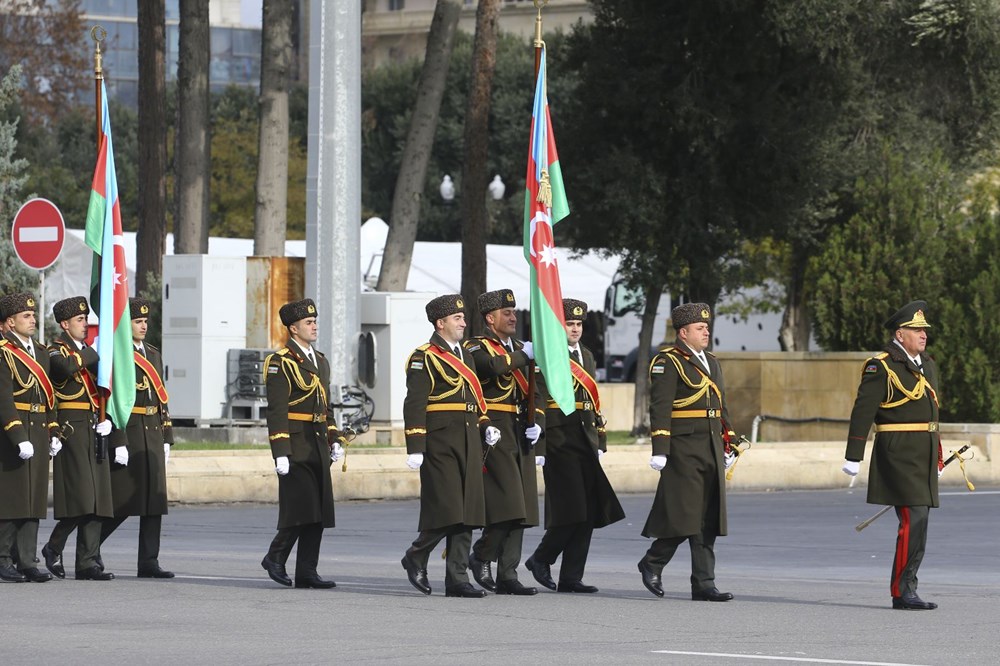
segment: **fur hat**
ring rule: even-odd
[[[3,296],[0,300],[0,319],[6,319],[22,312],[35,310],[37,303],[33,295],[29,293],[23,292]]]
[[[304,299],[299,301],[287,303],[279,309],[279,314],[282,324],[287,327],[303,319],[317,316],[317,309],[312,299]]]
[[[150,307],[149,302],[145,299],[136,297],[130,299],[130,319],[135,320],[135,319],[148,318],[150,311]]]
[[[584,321],[587,316],[588,308],[586,303],[580,300],[563,298],[564,317],[565,321]]]
[[[500,289],[502,290],[491,291],[480,295],[478,299],[478,305],[481,316],[496,310],[506,308],[516,308],[516,302],[513,292],[508,289]]]
[[[448,294],[432,299],[425,307],[426,314],[429,322],[434,323],[438,320],[460,312],[464,312],[464,300],[462,296],[458,294]]]
[[[709,305],[704,303],[686,303],[674,308],[671,313],[672,325],[675,330],[679,330],[687,325],[695,323],[709,323],[711,319],[711,311]]]
[[[53,307],[53,312],[56,322],[63,322],[79,315],[89,315],[90,311],[85,297],[77,296],[58,301]]]

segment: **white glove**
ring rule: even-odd
[[[495,446],[497,442],[499,442],[501,438],[501,434],[498,428],[494,426],[488,426],[485,431],[484,440],[487,445],[491,447]]]
[[[129,454],[126,446],[120,446],[115,448],[115,455],[114,462],[120,465],[127,466],[129,459]]]
[[[530,360],[534,360],[533,345],[531,341],[523,341],[523,346],[521,350],[525,353]]]
[[[95,425],[95,430],[97,434],[101,436],[105,436],[109,435],[112,429],[112,425],[110,420],[106,419]]]
[[[544,467],[546,461],[545,456],[535,456],[535,464],[540,467]]]
[[[860,462],[855,461],[845,460],[842,470],[844,473],[850,476],[855,476],[859,473],[860,469]]]
[[[943,473],[944,469],[943,467],[939,469],[938,470],[938,478],[942,478],[941,477]]]
[[[169,461],[171,447],[171,445],[167,443],[164,443],[164,456],[165,466]]]
[[[597,449],[597,455],[599,459],[606,453],[605,451],[601,449]]]
[[[339,441],[335,441],[331,448],[330,456],[332,461],[336,462],[340,459],[343,454],[344,450],[342,446]]]
[[[280,456],[275,459],[275,470],[278,475],[281,476],[287,475],[289,471],[289,461],[287,456]]]
[[[49,450],[52,457],[55,457],[61,450],[63,446],[62,442],[60,441],[58,437],[52,437],[50,442],[50,446]]]
[[[525,429],[525,435],[529,442],[532,447],[536,444],[542,433],[542,428],[537,424],[532,424]]]
[[[736,461],[737,456],[734,452],[724,453],[725,470],[729,470]]]
[[[414,453],[407,456],[406,464],[410,469],[415,470],[419,469],[423,462],[423,453]]]
[[[663,455],[655,455],[650,458],[649,464],[652,469],[656,471],[663,470],[667,462],[667,456]]]
[[[25,441],[18,444],[19,452],[19,456],[22,460],[26,460],[30,458],[34,455],[34,447],[30,441]]]

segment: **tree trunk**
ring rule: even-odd
[[[485,200],[488,182],[487,161],[489,118],[493,77],[496,63],[496,51],[500,0],[479,0],[477,11],[470,88],[467,101],[464,130],[464,151],[461,183],[463,190],[460,200],[460,217],[462,224],[462,269],[461,292],[471,303],[486,290],[486,259],[487,215]],[[480,317],[471,316],[469,320],[470,336],[482,333],[483,323]]]
[[[806,303],[804,296],[805,266],[808,258],[803,250],[792,247],[793,257],[791,274],[786,283],[786,306],[779,331],[779,343],[782,351],[808,351],[811,326]]]
[[[289,127],[288,104],[289,77],[292,55],[293,0],[263,0],[261,80],[259,111],[259,141],[254,230],[254,255],[259,256],[283,256],[287,222],[288,138]]]
[[[162,274],[162,259],[165,252],[166,224],[166,165],[167,161],[166,140],[165,48],[165,8],[163,2],[139,2],[137,15],[139,80],[138,87],[138,214],[136,282],[136,295],[145,292],[151,283],[157,284]]]
[[[647,371],[650,361],[650,349],[652,345],[652,337],[662,292],[663,286],[658,284],[647,286],[645,294],[645,304],[639,338],[636,361],[633,427],[631,433],[632,437],[648,435],[650,431],[649,422],[649,376]]]
[[[209,25],[209,0],[180,0],[179,51],[177,82],[177,127],[174,158],[176,201],[176,214],[174,222],[174,253],[179,254],[208,253],[209,190],[210,180],[210,108],[209,75],[210,36]]]
[[[699,302],[708,304],[712,312],[711,323],[712,334],[709,343],[709,349],[714,348],[714,330],[716,315],[716,306],[722,287],[715,261],[702,253],[694,258],[689,258],[689,267],[690,273],[688,281],[687,302]]]
[[[376,289],[380,291],[404,291],[406,287],[419,220],[421,197],[425,187],[427,167],[435,135],[441,101],[444,94],[454,36],[461,10],[459,0],[437,0],[429,34],[414,107],[394,191],[389,227]]]

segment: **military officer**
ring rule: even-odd
[[[35,567],[39,521],[46,516],[49,469],[49,456],[56,456],[63,445],[54,434],[58,426],[56,419],[55,392],[49,377],[48,348],[32,339],[36,331],[35,298],[26,292],[0,298],[0,315],[5,321],[8,331],[0,340],[0,423],[3,427],[0,443],[0,579],[11,582],[47,582],[53,577]]]
[[[130,516],[140,516],[136,574],[141,578],[173,578],[175,574],[160,567],[159,558],[162,516],[167,514],[166,468],[173,439],[168,407],[168,394],[162,378],[162,360],[159,350],[145,342],[150,310],[148,300],[135,298],[129,300],[134,354],[136,388],[135,401],[125,434],[127,442],[114,448],[114,463],[111,470],[114,517],[104,521],[101,534],[101,544]]]
[[[98,420],[99,396],[96,383],[97,351],[86,344],[89,308],[85,297],[73,297],[57,302],[53,308],[53,314],[62,331],[49,350],[51,374],[55,389],[64,446],[60,455],[54,458],[53,497],[54,515],[58,522],[42,551],[46,566],[51,573],[60,578],[65,578],[62,553],[70,533],[77,529],[75,576],[77,580],[112,580],[115,574],[103,570],[97,563],[100,553],[100,541],[103,519],[113,517],[111,480],[106,437],[112,432],[112,425],[109,419]],[[116,441],[124,444],[124,433],[116,430]]]
[[[934,610],[938,605],[922,600],[917,594],[917,573],[925,551],[929,508],[939,506],[938,475],[943,464],[938,427],[939,407],[938,399],[939,373],[935,362],[925,351],[927,339],[926,301],[918,300],[905,305],[888,319],[885,326],[893,335],[883,351],[865,362],[851,418],[843,471],[850,476],[858,475],[869,431],[875,423],[875,437],[869,472],[867,503],[894,506],[899,522],[897,541],[890,582],[893,609],[905,610]]]
[[[421,490],[418,536],[401,560],[409,581],[420,592],[429,595],[432,591],[427,579],[427,566],[430,553],[442,539],[446,539],[446,596],[480,598],[487,594],[469,584],[467,569],[473,529],[486,523],[482,466],[501,437],[499,430],[490,424],[483,389],[471,365],[475,360],[460,346],[466,326],[462,296],[453,294],[432,299],[425,307],[428,320],[435,328],[430,341],[413,351],[406,364],[407,392],[404,402],[404,420],[409,468],[420,470]]]
[[[516,570],[520,562],[524,528],[539,524],[535,463],[546,453],[541,438],[545,403],[543,392],[536,387],[534,405],[528,406],[529,383],[526,371],[534,357],[531,341],[518,341],[513,337],[517,323],[515,298],[512,290],[502,289],[481,294],[477,303],[486,325],[484,334],[465,342],[465,353],[471,356],[484,392],[491,423],[501,431],[501,441],[490,450],[484,463],[485,470],[484,483],[486,507],[486,525],[480,539],[473,544],[470,554],[469,567],[477,583],[486,589],[500,594],[531,595],[538,593],[536,588],[523,586],[518,580]],[[493,579],[490,567],[492,560],[497,562],[497,579]],[[528,425],[528,409],[535,411],[532,425]]]
[[[545,484],[545,532],[537,548],[525,563],[538,583],[552,590],[574,593],[594,593],[599,589],[582,581],[593,530],[624,519],[624,512],[598,460],[607,451],[606,436],[595,375],[596,365],[593,354],[579,342],[587,312],[587,303],[572,299],[563,299],[566,330],[575,397],[575,410],[566,416],[555,402],[548,401],[546,412],[546,452],[543,469]],[[562,553],[558,586],[551,576],[551,567]]]
[[[715,356],[706,352],[710,339],[711,308],[705,303],[687,303],[673,309],[671,318],[677,334],[676,341],[661,348],[650,363],[650,416],[652,447],[651,468],[661,473],[656,494],[642,534],[655,540],[638,565],[643,584],[656,596],[663,597],[661,573],[681,543],[688,540],[691,553],[691,594],[693,600],[724,602],[733,599],[732,593],[718,591],[716,586],[714,545],[717,537],[727,534],[724,468],[735,459],[735,454],[725,452],[726,442],[734,435],[729,429],[722,370]]]
[[[336,526],[330,465],[342,456],[344,439],[336,427],[330,396],[330,365],[325,356],[313,347],[318,337],[317,310],[311,298],[284,304],[278,312],[282,322],[287,327],[289,339],[285,346],[266,358],[264,370],[268,397],[267,420],[269,439],[278,479],[279,512],[277,533],[261,563],[273,581],[286,586],[294,584],[286,570],[286,564],[294,544],[298,542],[294,585],[298,588],[326,589],[336,587],[335,581],[321,578],[317,571],[323,528]]]

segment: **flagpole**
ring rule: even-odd
[[[91,36],[95,43],[94,60],[94,71],[96,106],[96,141],[97,149],[99,152],[102,133],[102,119],[101,115],[102,103],[103,63],[103,55],[101,46],[106,37],[106,32],[104,28],[98,25],[92,28],[90,32]]]
[[[102,103],[103,105],[102,93],[104,77],[103,72],[103,57],[101,45],[105,41],[107,34],[105,29],[99,25],[95,25],[90,32],[92,38],[95,43],[94,60],[94,69],[96,110],[95,114],[96,120],[96,158],[99,158],[100,149],[103,133]],[[99,390],[98,410],[99,414],[99,422],[106,420],[107,392]],[[105,442],[104,452],[106,456],[107,451]],[[98,455],[98,463],[103,457]],[[105,439],[98,435],[99,440]],[[97,450],[101,452],[101,446]]]
[[[533,84],[537,84],[537,78],[540,67],[544,43],[542,39],[542,8],[548,4],[548,0],[532,0],[537,11],[535,22],[534,51],[534,71]],[[529,427],[535,425],[535,397],[536,393],[535,366],[535,360],[530,360],[528,367],[528,375],[527,414],[526,420]]]

